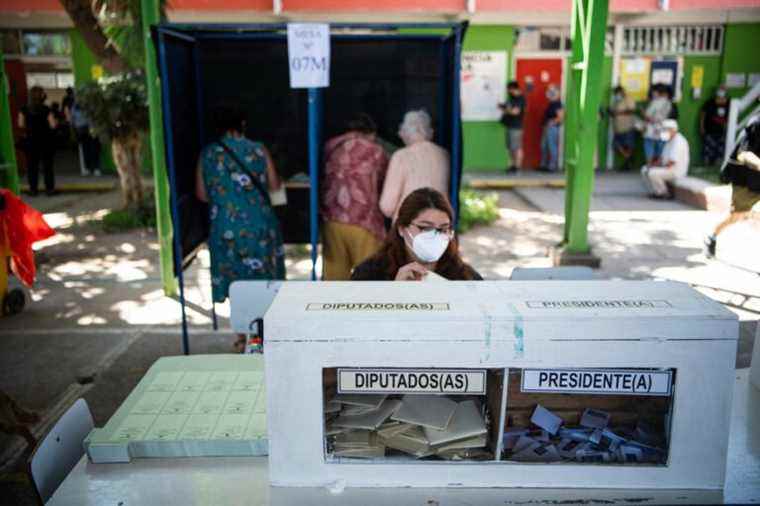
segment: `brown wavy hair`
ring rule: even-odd
[[[398,211],[398,216],[386,237],[384,242],[378,251],[371,259],[380,262],[386,263],[388,276],[394,280],[399,268],[414,260],[409,257],[406,244],[400,233],[400,228],[407,228],[425,209],[436,209],[446,213],[451,222],[451,226],[454,227],[454,212],[447,198],[435,189],[429,188],[422,188],[414,191],[405,198]],[[474,280],[473,269],[463,262],[460,256],[456,238],[452,238],[446,250],[436,264],[435,272],[449,280]]]

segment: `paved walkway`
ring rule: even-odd
[[[76,397],[84,396],[90,403],[98,426],[104,423],[157,357],[180,353],[179,306],[177,301],[163,296],[157,265],[158,247],[154,232],[144,230],[119,234],[103,234],[96,220],[119,202],[118,191],[99,194],[65,194],[50,198],[39,197],[33,201],[59,233],[39,246],[39,280],[32,292],[33,302],[22,314],[0,320],[0,388],[44,416],[36,431],[41,434]],[[665,278],[687,282],[731,307],[742,319],[743,336],[737,358],[738,367],[748,367],[752,343],[750,335],[760,313],[760,254],[760,225],[749,223],[734,226],[720,241],[717,261],[705,258],[701,251],[702,236],[721,218],[716,214],[692,209],[678,203],[647,200],[633,175],[604,175],[598,179],[591,213],[590,236],[595,252],[603,258],[599,276],[611,278]],[[498,192],[502,217],[492,226],[475,228],[460,238],[463,255],[488,279],[507,279],[515,266],[550,266],[547,250],[562,237],[563,189],[521,188]],[[222,331],[211,331],[208,255],[203,253],[186,274],[192,349],[194,353],[229,352],[228,305],[217,305]],[[0,482],[0,504],[23,504],[28,497],[28,486],[16,467],[23,448],[18,438],[0,435]],[[303,247],[289,250],[288,271],[293,279],[307,279],[311,264]]]

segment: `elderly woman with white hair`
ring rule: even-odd
[[[448,196],[450,167],[450,161],[448,152],[431,141],[433,134],[430,117],[424,109],[406,112],[398,134],[407,146],[395,152],[390,160],[379,204],[380,208],[384,215],[395,220],[400,205],[407,196],[418,188],[430,187]]]

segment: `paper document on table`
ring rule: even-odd
[[[341,414],[332,424],[335,427],[346,427],[372,430],[376,429],[385,421],[399,408],[401,401],[397,400],[386,400],[379,408],[363,414],[353,416]]]
[[[384,394],[337,394],[331,401],[339,402],[343,404],[373,408],[378,408],[386,398],[388,396]]]
[[[445,282],[449,281],[449,280],[441,276],[433,271],[428,271],[426,275],[422,278],[422,281],[429,282]]]
[[[531,422],[541,428],[553,435],[555,435],[559,429],[559,428],[562,423],[562,419],[540,405],[537,405],[531,418]]]
[[[610,416],[608,413],[598,410],[587,408],[583,413],[580,422],[580,426],[596,429],[602,429],[606,428],[610,420]]]
[[[187,420],[188,416],[183,414],[178,415],[172,414],[168,414],[166,415],[159,415],[148,432],[145,437],[146,440],[176,440],[182,428]]]
[[[444,430],[433,429],[425,426],[424,431],[426,436],[431,445],[435,446],[450,442],[481,435],[487,432],[484,420],[473,400],[468,400],[458,404],[449,424]]]
[[[188,414],[192,413],[193,408],[197,403],[200,397],[200,393],[196,391],[179,391],[173,393],[164,406],[161,412],[163,414]]]
[[[408,394],[403,397],[401,406],[392,417],[393,420],[404,422],[440,430],[444,430],[448,425],[457,407],[457,403],[445,397],[432,395],[410,395]]]
[[[202,392],[211,375],[209,372],[187,372],[179,382],[176,388],[177,391],[185,391]]]
[[[250,415],[224,414],[220,416],[216,426],[212,435],[212,439],[242,439],[245,433]]]

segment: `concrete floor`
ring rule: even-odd
[[[35,430],[40,435],[75,398],[84,396],[90,403],[98,426],[104,423],[157,357],[180,353],[179,305],[177,301],[163,296],[157,265],[158,247],[154,233],[145,230],[119,234],[103,234],[96,221],[119,202],[118,192],[34,198],[33,205],[42,210],[59,233],[38,246],[39,275],[30,306],[21,315],[0,319],[0,388],[44,416]],[[600,175],[592,206],[590,237],[595,252],[603,258],[599,276],[611,278],[664,278],[687,282],[737,312],[743,324],[736,367],[748,368],[760,308],[759,225],[747,222],[728,229],[719,243],[718,260],[705,258],[701,251],[701,240],[721,216],[670,202],[654,202],[644,198],[636,176]],[[561,240],[563,189],[522,188],[499,193],[501,219],[489,227],[477,227],[461,237],[461,248],[467,260],[489,279],[507,279],[514,267],[549,266],[548,249]],[[208,254],[203,253],[186,274],[192,352],[229,352],[231,341],[227,305],[217,305],[222,330],[216,333],[211,330]],[[0,504],[24,504],[30,500],[28,482],[22,472],[23,448],[19,439],[0,434]],[[311,265],[303,249],[291,249],[287,269],[292,279],[306,279]]]

